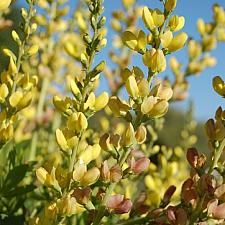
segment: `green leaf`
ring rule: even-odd
[[[12,197],[19,196],[23,195],[32,191],[36,188],[36,186],[31,184],[32,185],[20,186],[22,187],[17,187],[14,189],[9,191],[5,191],[3,194],[3,197]]]
[[[26,175],[26,173],[32,169],[32,166],[28,164],[24,164],[17,166],[11,170],[9,172],[4,183],[2,188],[2,192],[8,191],[17,186],[17,184],[21,182]]]

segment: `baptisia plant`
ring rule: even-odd
[[[219,106],[214,118],[207,121],[205,127],[209,152],[207,156],[195,148],[197,141],[196,131],[197,123],[193,118],[192,104],[186,113],[184,121],[180,123],[177,118],[171,122],[168,112],[173,102],[183,101],[188,97],[189,77],[201,74],[206,68],[216,66],[216,61],[211,52],[216,48],[218,43],[225,41],[225,10],[216,3],[213,7],[213,18],[209,23],[199,18],[197,25],[199,37],[195,38],[190,37],[184,32],[185,18],[181,15],[176,14],[177,0],[159,0],[158,7],[140,6],[136,0],[121,0],[121,9],[112,11],[112,20],[107,23],[103,6],[111,3],[101,0],[79,0],[74,10],[66,0],[26,0],[26,8],[21,9],[21,23],[12,18],[13,23],[18,23],[18,29],[13,28],[10,34],[15,47],[3,47],[3,55],[8,61],[0,75],[0,224],[59,225],[90,224],[94,225],[107,224],[130,225],[134,224],[189,225],[223,224],[225,220],[224,150],[225,146],[225,110]],[[9,27],[7,16],[14,1],[2,0],[0,4],[0,31]],[[214,76],[212,84],[214,90],[221,98],[225,97],[225,82],[223,76]],[[115,35],[108,53],[110,62],[104,59],[108,23],[114,31]],[[176,52],[183,50],[187,45],[187,63],[185,64],[175,57]],[[172,145],[173,131],[179,123],[181,129],[175,133],[176,144]],[[169,67],[174,78],[163,76]],[[105,91],[102,82],[106,81],[109,88]]]

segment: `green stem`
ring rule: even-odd
[[[102,204],[99,209],[98,213],[93,223],[93,225],[99,225],[101,221],[104,216],[106,208],[106,206],[107,202],[113,191],[117,183],[113,183],[109,185],[106,191],[104,198],[102,202]]]
[[[60,126],[61,120],[60,114],[57,111],[54,115],[53,124],[52,122],[52,127],[51,131],[49,135],[49,143],[48,148],[49,152],[53,152],[56,146],[55,137],[55,130]]]
[[[72,173],[73,171],[74,166],[76,158],[77,152],[79,148],[80,141],[82,137],[82,134],[80,134],[78,140],[77,144],[73,150],[72,155],[70,159],[69,168],[69,172]]]
[[[213,171],[218,165],[217,165],[222,153],[224,148],[225,148],[225,139],[223,139],[223,140],[220,144],[218,148],[215,148],[214,153],[213,159],[209,169],[209,172],[207,173],[211,174]]]
[[[46,77],[45,77],[42,84],[42,87],[38,103],[37,109],[37,113],[36,117],[39,118],[42,116],[43,112],[44,105],[45,101],[45,96],[46,96],[49,83],[49,79]],[[36,153],[37,144],[38,136],[38,131],[36,130],[33,135],[31,143],[31,147],[29,159],[31,161],[35,159]]]
[[[94,220],[93,225],[98,225],[102,222],[101,221],[105,214],[106,209],[106,205],[108,201],[108,200],[112,193],[117,183],[118,182],[116,182],[111,184],[107,187],[106,192],[104,198],[100,207],[99,208],[97,215]],[[129,149],[125,149],[124,153],[121,158],[119,164],[121,166],[123,165],[129,155],[131,151],[130,147]]]
[[[27,29],[28,30],[33,14],[33,3],[30,3],[29,8],[28,16],[25,22],[24,29],[25,37],[20,46],[19,47],[17,62],[16,61],[17,72],[14,76],[14,80],[12,89],[12,93],[14,93],[16,91],[16,87],[19,73],[22,61],[22,58],[24,54],[25,47],[27,43],[28,39],[29,41],[30,33],[26,34]]]

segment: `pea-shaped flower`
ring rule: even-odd
[[[161,72],[165,71],[166,67],[166,59],[162,50],[161,49],[157,49],[153,48],[152,49],[148,51],[144,54],[142,58],[144,65],[145,65],[152,70],[151,71],[158,73]]]

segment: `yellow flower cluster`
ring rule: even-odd
[[[31,19],[34,15],[34,9],[33,8],[34,2],[33,0],[30,6],[29,11],[23,8],[21,12],[24,22],[23,29],[24,37],[20,37],[14,29],[12,32],[12,37],[14,41],[18,46],[19,50],[18,56],[15,55],[11,50],[7,49],[3,49],[4,54],[9,58],[8,69],[1,73],[0,95],[1,111],[1,116],[0,135],[1,133],[0,142],[2,146],[8,141],[12,139],[14,135],[14,129],[15,125],[19,118],[19,112],[25,108],[31,103],[33,94],[33,88],[35,88],[38,82],[37,76],[33,76],[29,74],[24,72],[21,68],[22,61],[26,58],[28,58],[34,55],[38,52],[38,46],[29,44],[29,39],[31,35],[35,32],[37,28],[37,24],[31,22]],[[2,1],[0,7],[3,10],[8,7],[11,1]]]

